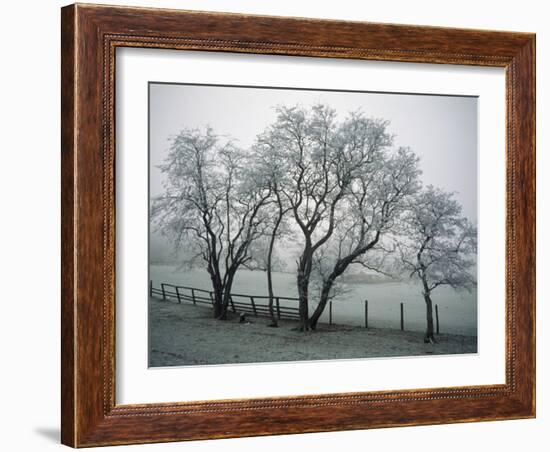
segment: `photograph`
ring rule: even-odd
[[[149,260],[148,367],[158,367],[402,357],[477,353],[478,329],[477,270],[478,152],[478,97],[470,96],[309,89],[286,87],[236,86],[149,82]]]

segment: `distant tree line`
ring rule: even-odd
[[[404,273],[420,281],[426,306],[427,327],[425,341],[433,341],[432,292],[439,286],[447,285],[457,290],[471,290],[476,283],[472,270],[476,263],[477,230],[462,214],[460,205],[451,194],[431,186],[423,187],[420,181],[419,159],[409,147],[394,147],[388,121],[366,117],[362,112],[353,112],[339,121],[335,111],[327,105],[318,104],[308,108],[278,106],[276,120],[259,135],[250,149],[241,149],[230,139],[222,139],[211,129],[184,129],[171,140],[168,154],[160,169],[165,176],[164,193],[153,200],[151,215],[159,230],[178,246],[186,245],[187,264],[205,266],[210,276],[214,298],[214,317],[226,320],[232,285],[239,268],[263,269],[266,274],[272,325],[277,327],[277,319],[273,309],[273,273],[279,264],[275,252],[277,243],[285,238],[301,244],[295,267],[301,331],[315,330],[328,301],[339,292],[339,278],[353,266],[361,266],[374,271],[395,275]]]

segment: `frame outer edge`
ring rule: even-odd
[[[520,183],[515,195],[519,198],[516,203],[517,207],[517,214],[516,218],[519,242],[524,244],[518,247],[518,302],[521,307],[518,311],[517,325],[520,326],[517,358],[522,377],[518,392],[526,417],[536,417],[536,133],[536,35],[532,33],[528,42],[515,57],[514,63],[517,67],[518,107],[517,135],[518,159],[518,178]]]
[[[76,274],[75,244],[75,224],[76,140],[76,117],[77,113],[76,98],[76,5],[71,5],[61,8],[61,172],[62,176],[61,185],[61,443],[75,448],[77,444],[76,381],[76,298],[75,289]]]
[[[532,396],[532,415],[536,418],[536,406],[537,402],[536,395],[537,380],[536,373],[536,318],[537,318],[536,305],[536,216],[536,149],[537,145],[536,140],[536,34],[534,34],[531,43],[532,52],[531,53],[532,62],[531,67],[532,72],[531,76],[532,84],[531,88],[532,102],[532,160],[533,158],[531,174],[533,187],[533,207],[534,217],[532,223],[533,245],[533,269],[531,277],[533,288],[532,316],[533,326],[531,341],[533,369],[531,398]]]

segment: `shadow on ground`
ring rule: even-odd
[[[56,427],[39,427],[34,429],[35,433],[47,439],[52,442],[54,442],[58,444],[60,443],[60,429]]]

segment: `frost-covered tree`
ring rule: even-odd
[[[396,216],[400,214],[402,201],[416,189],[418,172],[416,156],[408,149],[391,150],[392,139],[387,129],[388,121],[366,117],[362,112],[352,112],[339,122],[335,110],[326,105],[318,104],[309,109],[298,107],[278,107],[276,120],[261,136],[285,166],[277,191],[290,209],[290,216],[301,235],[303,247],[297,262],[297,286],[302,330],[315,329],[328,300],[333,294],[336,280],[353,262],[368,265],[363,255],[376,246],[381,248],[380,237],[391,228]],[[321,283],[320,298],[310,318],[309,312],[309,291],[313,272],[317,284]]]
[[[477,228],[462,216],[462,207],[454,198],[452,193],[448,193],[429,185],[416,196],[406,216],[405,227],[405,237],[399,245],[400,253],[400,266],[411,277],[420,281],[426,306],[426,316],[427,324],[425,342],[435,342],[433,324],[432,301],[432,292],[438,287],[446,285],[456,290],[472,290],[476,285],[475,273],[477,245]]]
[[[397,223],[401,220],[411,196],[415,194],[419,187],[418,176],[420,172],[417,157],[409,148],[400,148],[394,151],[388,151],[378,156],[376,162],[354,176],[349,188],[349,192],[341,205],[342,217],[335,227],[335,232],[326,247],[329,252],[324,252],[323,263],[317,266],[324,269],[322,273],[322,283],[319,302],[309,321],[311,329],[315,329],[318,321],[333,291],[338,279],[352,265],[357,264],[374,271],[383,272],[388,254],[392,251],[384,242],[383,238],[397,228]],[[342,139],[347,140],[346,135]]]
[[[278,155],[278,159],[286,164],[285,178],[281,182],[278,190],[284,200],[289,206],[291,215],[301,233],[303,241],[303,248],[297,263],[297,287],[299,298],[299,308],[302,330],[310,330],[309,317],[309,285],[315,253],[330,239],[340,218],[339,205],[348,193],[353,179],[375,161],[389,143],[390,138],[386,131],[386,123],[365,118],[360,114],[355,114],[342,123],[338,123],[335,110],[326,105],[315,105],[310,110],[299,107],[278,107],[276,121],[262,134],[262,140],[270,145]],[[342,139],[347,134],[347,140]]]
[[[224,144],[210,128],[202,129],[184,129],[172,139],[168,154],[160,169],[165,174],[164,193],[153,200],[151,214],[153,221],[161,232],[172,240],[175,245],[188,248],[185,254],[190,265],[201,259],[205,264],[211,280],[214,296],[214,317],[225,320],[231,289],[237,270],[252,259],[249,251],[253,242],[265,234],[267,219],[262,212],[262,208],[271,196],[269,190],[249,177],[245,176],[250,166],[245,153],[228,140]]]

